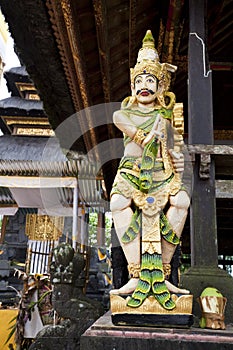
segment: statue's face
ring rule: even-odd
[[[135,77],[134,85],[132,88],[132,92],[136,97],[137,100],[139,104],[145,105],[149,105],[154,104],[154,102],[156,98],[156,92],[158,87],[157,84],[157,79],[154,75],[150,74],[141,74]]]

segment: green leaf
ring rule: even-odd
[[[15,324],[13,324],[10,328],[9,326],[8,330],[11,330],[8,335],[7,339],[4,344],[4,346],[9,342],[16,330],[16,326],[16,322],[15,323]],[[13,317],[9,322],[9,324],[10,324],[17,319],[17,316]]]

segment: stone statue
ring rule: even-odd
[[[68,243],[63,242],[54,248],[53,253],[53,260],[50,266],[51,281],[53,285],[52,300],[54,311],[54,324],[43,328],[40,332],[38,332],[29,349],[30,350],[37,350],[41,349],[46,350],[55,349],[60,350],[67,349],[71,350],[80,349],[80,340],[81,336],[90,326],[95,321],[104,313],[104,307],[100,302],[88,298],[84,293],[84,289],[86,282],[86,276],[85,272],[86,266],[86,260],[83,254],[73,249]]]
[[[53,284],[58,283],[72,283],[73,275],[73,266],[74,250],[69,244],[65,243],[61,243],[53,249],[53,256],[54,260],[50,265],[50,269],[51,279]]]
[[[122,103],[121,109],[115,112],[113,116],[114,124],[124,133],[124,155],[120,162],[111,193],[111,209],[116,232],[127,260],[130,279],[128,283],[120,288],[111,290],[111,295],[131,295],[127,302],[127,306],[136,308],[143,304],[146,298],[152,294],[164,309],[171,310],[177,306],[171,297],[171,293],[189,294],[188,290],[178,288],[169,282],[170,264],[173,255],[180,238],[187,215],[190,202],[189,196],[182,183],[182,176],[184,168],[184,159],[182,151],[183,143],[182,136],[174,134],[172,125],[173,111],[175,103],[175,95],[168,91],[172,72],[176,71],[176,67],[167,63],[161,64],[156,50],[154,46],[154,40],[151,31],[147,31],[142,47],[139,51],[136,65],[131,70],[131,82],[132,96],[126,98]]]
[[[202,292],[199,298],[198,299],[201,309],[202,313],[202,316],[200,320],[200,328],[221,329],[226,329],[226,327],[224,321],[225,316],[224,315],[227,300],[222,294],[219,290],[213,287],[206,287]]]

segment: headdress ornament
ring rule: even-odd
[[[147,31],[142,43],[142,48],[139,50],[137,60],[135,67],[130,69],[131,81],[133,83],[136,76],[140,74],[152,74],[159,80],[164,79],[170,82],[170,73],[176,71],[177,67],[168,63],[161,64],[159,61],[159,57],[156,48],[155,50],[154,40],[153,36],[150,30]]]

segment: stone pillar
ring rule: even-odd
[[[215,187],[215,170],[214,161],[210,155],[196,155],[194,164],[193,185],[192,199],[191,203],[190,212],[191,242],[191,267],[186,274],[183,275],[181,281],[182,285],[189,289],[194,296],[194,308],[193,313],[199,318],[201,314],[200,308],[196,301],[197,298],[205,287],[212,286],[218,288],[228,300],[226,311],[226,321],[232,322],[233,306],[231,302],[233,292],[233,279],[224,271],[218,268],[218,256],[217,235],[216,212]],[[188,65],[188,73],[189,135],[189,144],[213,144],[213,119],[212,96],[212,77],[208,62],[207,56],[205,24],[205,8],[207,1],[199,0],[190,0],[190,27]]]

